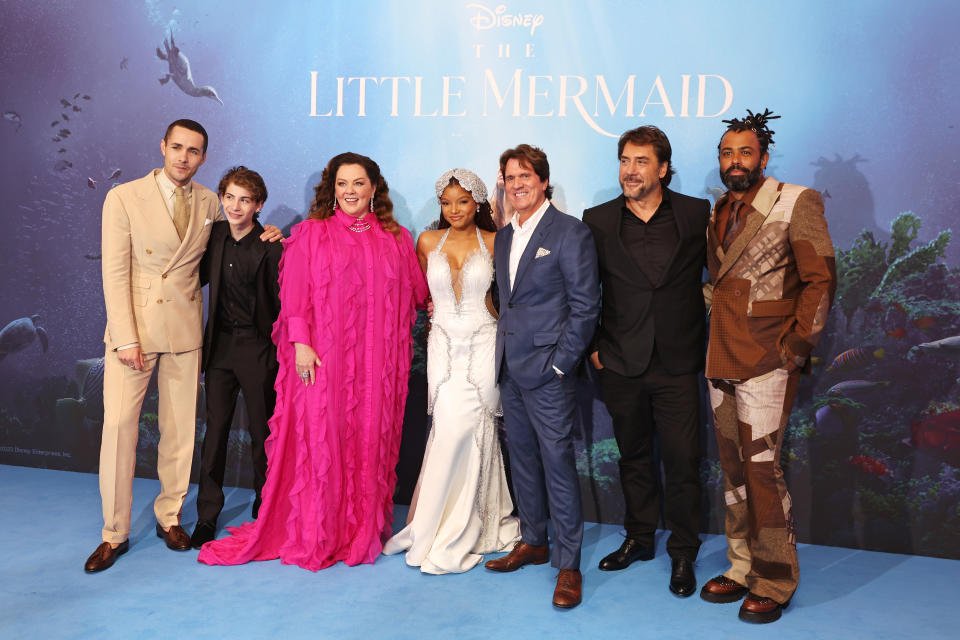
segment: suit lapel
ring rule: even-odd
[[[679,251],[687,232],[687,221],[686,210],[682,205],[678,205],[678,199],[674,196],[673,192],[669,192],[670,198],[670,205],[672,210],[677,233],[677,241],[670,256],[663,269],[659,282],[653,283],[655,287],[660,286],[666,280]]]
[[[525,272],[533,261],[538,248],[540,248],[549,231],[554,219],[556,209],[550,204],[538,224],[525,248],[518,265],[514,280],[514,286],[511,292],[511,297],[513,296]]]
[[[780,196],[778,188],[779,182],[772,178],[767,178],[758,192],[752,203],[744,205],[746,218],[745,226],[726,253],[719,247],[719,253],[722,257],[716,278],[718,280],[730,269],[740,256],[746,247],[762,226]],[[720,204],[726,200],[722,200],[718,203],[717,210],[719,210]]]
[[[510,289],[509,266],[509,253],[511,248],[513,231],[513,227],[509,223],[499,230],[495,238],[495,268],[497,276],[501,300],[507,300],[511,293]]]
[[[181,243],[164,197],[157,182],[156,173],[160,170],[155,170],[142,179],[137,191],[138,197],[141,201],[141,212],[147,219],[156,237],[166,245],[172,254],[176,253]]]
[[[606,234],[615,240],[614,245],[620,253],[621,261],[628,268],[632,270],[634,277],[638,277],[647,280],[646,276],[642,271],[632,255],[627,249],[621,236],[622,224],[621,220],[622,216],[622,208],[626,206],[623,196],[615,201],[615,205],[603,212],[604,217],[602,223]]]
[[[230,232],[228,225],[216,225],[211,232],[211,241],[208,249],[209,253],[209,308],[215,310],[219,294],[219,288],[221,276],[225,234]],[[219,230],[223,228],[222,232]]]

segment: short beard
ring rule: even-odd
[[[730,191],[737,192],[744,192],[748,190],[758,182],[762,176],[762,169],[759,165],[745,175],[735,176],[730,176],[729,173],[734,169],[738,169],[743,170],[743,166],[733,165],[727,169],[726,173],[721,172],[721,181]]]

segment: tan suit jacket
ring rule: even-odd
[[[198,274],[199,263],[207,245],[212,223],[219,218],[219,204],[215,193],[194,182],[192,188],[190,219],[184,242],[181,243],[163,196],[158,186],[154,171],[144,177],[115,187],[107,194],[103,209],[102,244],[102,271],[107,320],[104,341],[110,349],[138,342],[144,353],[178,353],[199,349],[202,345],[202,299]]]
[[[705,298],[712,311],[705,376],[709,378],[744,380],[765,374],[792,361],[800,367],[804,366],[824,327],[836,286],[834,250],[827,228],[822,199],[817,191],[800,186],[782,183],[768,176],[751,203],[745,203],[742,215],[746,215],[743,229],[726,253],[718,241],[716,226],[717,213],[730,198],[729,193],[721,197],[712,210],[707,233],[707,265],[710,278],[704,288]]]

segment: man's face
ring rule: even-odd
[[[227,185],[221,200],[226,220],[237,231],[245,231],[253,226],[253,216],[261,210],[262,203],[256,201],[252,192],[232,182]]]
[[[639,145],[631,142],[627,142],[620,157],[619,181],[626,199],[641,200],[653,193],[660,192],[660,180],[667,174],[669,163],[659,163],[653,144],[645,144]]]
[[[511,157],[505,165],[504,176],[504,186],[508,203],[515,209],[522,219],[525,219],[537,211],[546,198],[547,181],[541,180],[530,165]]]
[[[161,141],[161,152],[164,158],[164,172],[170,180],[179,186],[186,186],[206,159],[203,149],[203,134],[178,126],[173,128],[168,137]]]
[[[762,178],[769,156],[767,152],[760,154],[760,145],[756,134],[748,129],[743,131],[728,131],[721,140],[719,159],[719,169],[722,182],[732,192],[746,192]]]

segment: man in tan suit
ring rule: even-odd
[[[729,191],[718,200],[709,219],[707,235],[707,264],[710,278],[704,291],[712,310],[706,368],[720,460],[724,475],[729,570],[705,583],[700,596],[710,602],[734,602],[744,599],[738,616],[745,621],[763,623],[777,621],[799,583],[792,503],[780,465],[782,439],[796,394],[799,372],[809,369],[809,357],[822,332],[836,286],[834,254],[819,192],[764,176],[773,132],[767,126],[768,120],[778,117],[766,112],[724,122],[729,124],[719,146],[720,174]]]
[[[180,526],[181,506],[188,489],[196,429],[196,410],[202,339],[202,304],[198,268],[214,221],[221,218],[217,194],[191,180],[205,160],[208,138],[205,129],[195,121],[183,119],[170,124],[160,146],[164,161],[162,169],[108,191],[103,208],[102,227],[102,276],[107,319],[104,376],[104,420],[100,459],[100,484],[104,522],[102,543],[86,561],[85,570],[92,573],[109,568],[129,547],[132,493],[141,406],[154,368],[158,368],[159,406],[158,476],[162,487],[154,505],[157,533],[172,550],[189,550],[190,538]],[[275,227],[264,236],[277,237],[279,232]]]

